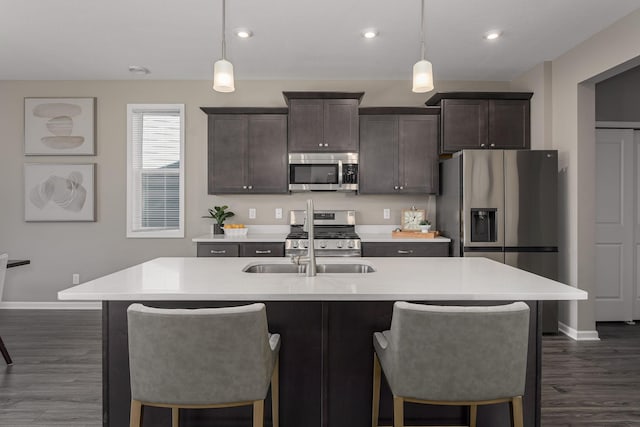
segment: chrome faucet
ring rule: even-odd
[[[317,270],[315,254],[314,233],[314,208],[312,199],[308,199],[307,202],[306,217],[303,228],[308,234],[308,252],[306,257],[298,256],[292,256],[292,262],[299,265],[306,264],[306,277],[313,277],[317,275]]]

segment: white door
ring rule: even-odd
[[[595,226],[596,314],[596,321],[628,321],[634,319],[634,303],[637,285],[635,269],[636,261],[636,220],[635,209],[638,192],[636,182],[636,153],[633,130],[623,129],[596,129],[596,222]]]

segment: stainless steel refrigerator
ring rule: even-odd
[[[436,206],[438,229],[452,240],[451,256],[482,256],[556,280],[558,272],[557,201],[558,158],[556,150],[462,150],[449,159],[441,161],[441,187]],[[545,333],[557,333],[557,302],[544,302],[542,310],[542,328]]]

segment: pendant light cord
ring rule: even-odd
[[[222,59],[226,59],[226,0],[222,0]]]
[[[425,61],[425,40],[424,21],[424,8],[425,0],[422,0],[421,5],[421,59]]]

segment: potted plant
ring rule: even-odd
[[[209,216],[203,216],[203,218],[211,218],[216,220],[216,222],[212,227],[212,234],[224,234],[223,226],[226,219],[235,216],[235,213],[231,211],[226,211],[229,207],[226,205],[222,206],[214,206],[214,209],[208,209]]]
[[[420,227],[421,232],[426,233],[430,231],[431,225],[430,221],[425,219],[425,220],[420,221],[419,225]]]

